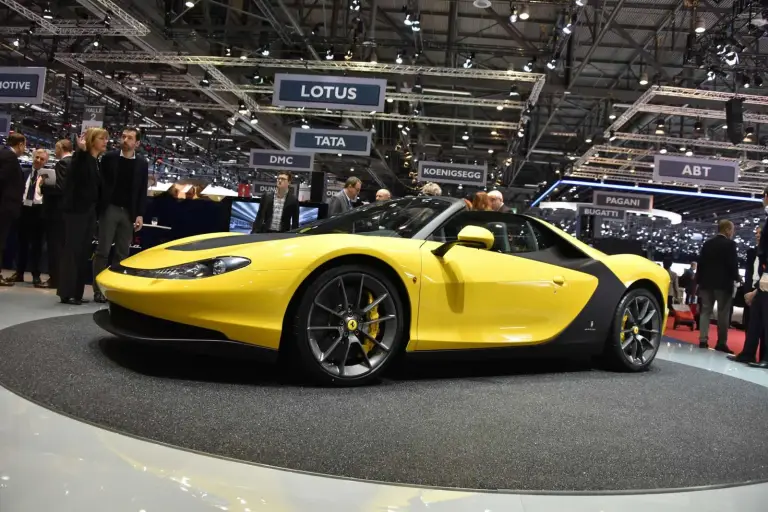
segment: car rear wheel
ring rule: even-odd
[[[294,337],[296,352],[300,365],[307,375],[318,383],[345,386],[366,384],[376,380],[401,350],[406,328],[402,301],[392,280],[375,268],[359,265],[343,265],[328,270],[317,276],[305,290],[294,317]]]
[[[649,367],[656,355],[661,342],[661,326],[663,319],[663,315],[656,299],[650,291],[640,288],[636,288],[626,293],[620,302],[614,314],[610,337],[607,341],[604,356],[607,363],[612,367],[619,370],[636,372],[645,370]]]

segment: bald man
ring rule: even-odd
[[[387,201],[391,199],[391,194],[389,190],[385,189],[381,189],[377,191],[376,196],[376,201],[379,202],[383,202]]]
[[[491,203],[492,211],[498,211],[503,213],[507,213],[511,210],[504,204],[503,194],[498,190],[494,190],[488,193],[488,197]]]

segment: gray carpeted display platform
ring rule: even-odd
[[[201,356],[180,351],[137,345],[110,337],[93,323],[89,314],[26,323],[0,331],[0,384],[49,408],[128,434],[207,453],[292,469],[378,481],[461,488],[570,491],[642,490],[736,483],[768,478],[768,406],[768,390],[737,379],[660,360],[650,372],[633,375],[607,372],[551,361],[495,364],[491,366],[433,364],[402,368],[379,386],[351,389],[312,388],[278,377],[278,368],[256,364],[239,354],[236,358]]]

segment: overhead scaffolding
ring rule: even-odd
[[[116,23],[112,26],[107,27],[103,22],[93,22],[55,21],[46,19],[14,0],[0,0],[0,4],[5,5],[21,16],[35,23],[38,27],[35,33],[39,35],[53,35],[74,37],[98,35],[103,36],[147,36],[151,30],[147,27],[126,14],[130,22],[120,17],[119,13],[125,14],[116,4],[107,0],[97,0],[110,15],[114,15],[120,20],[120,24]],[[10,35],[19,34],[24,28],[4,26],[0,28],[0,35]]]

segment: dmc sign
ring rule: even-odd
[[[38,104],[42,103],[45,83],[46,68],[25,67],[0,67],[0,103],[23,103]]]
[[[348,77],[297,75],[277,73],[275,77],[273,99],[272,104],[278,106],[324,108],[347,110],[357,110],[382,112],[384,109],[387,79],[379,79]]]
[[[613,221],[626,221],[626,210],[624,209],[611,208],[587,205],[579,205],[578,210],[578,216],[596,216]]]
[[[268,169],[298,171],[312,171],[314,164],[314,154],[300,153],[290,153],[278,151],[252,149],[250,152],[250,167]]]
[[[602,191],[593,191],[593,204],[596,206],[601,206],[635,210],[652,211],[653,207],[653,196],[621,193]]]
[[[419,161],[418,170],[418,179],[421,181],[426,181],[466,185],[481,187],[485,187],[486,181],[487,169],[486,165],[473,165],[448,163],[425,161]]]
[[[294,151],[365,156],[369,156],[371,149],[371,132],[365,131],[310,129],[292,128],[290,142],[290,150]]]
[[[698,159],[655,155],[653,179],[657,181],[670,182],[683,182],[691,184],[714,185],[720,186],[737,184],[739,176],[739,166],[737,162],[733,162],[713,159]]]

